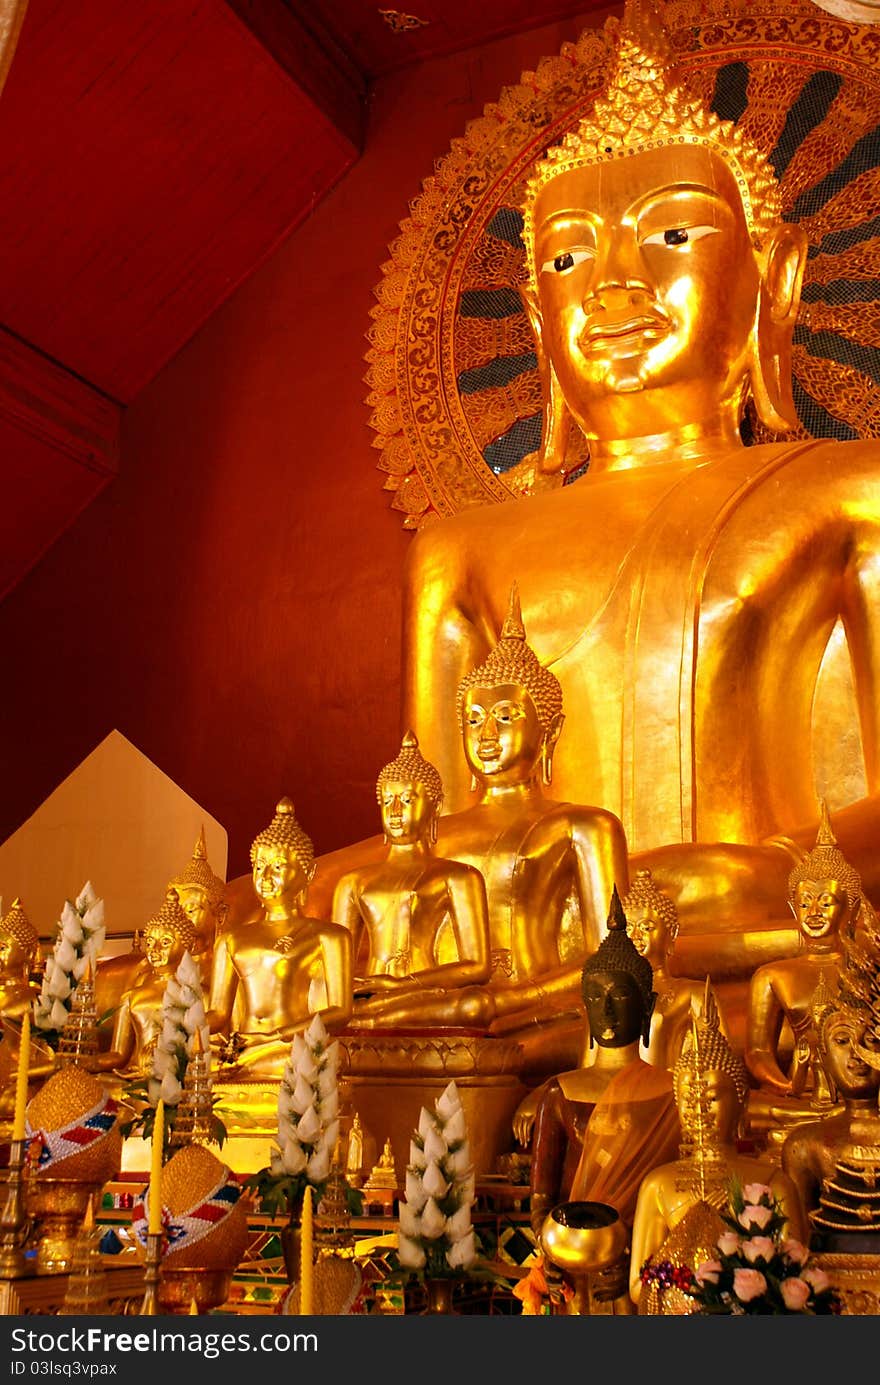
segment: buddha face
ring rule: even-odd
[[[533,774],[539,763],[544,733],[534,702],[525,688],[518,684],[504,684],[491,687],[475,686],[467,690],[463,701],[462,722],[465,755],[469,768],[478,779],[490,779],[495,783],[512,783],[525,781]]]
[[[845,1014],[832,1011],[823,1024],[824,1057],[828,1077],[834,1089],[845,1099],[872,1095],[880,1088],[880,1071],[869,1066],[858,1052],[858,1046],[864,1027]]]
[[[664,921],[650,905],[641,905],[637,911],[627,915],[627,931],[633,943],[639,952],[653,962],[655,958],[660,959],[665,957],[667,937],[667,928]]]
[[[699,1099],[701,1106],[701,1113],[722,1140],[729,1141],[735,1134],[742,1112],[742,1106],[736,1084],[730,1074],[721,1069],[710,1069],[703,1074],[702,1091],[696,1089],[698,1080],[694,1071],[685,1068],[676,1084],[676,1100],[682,1124],[686,1124]]]
[[[410,844],[430,836],[435,809],[424,785],[416,781],[399,778],[389,778],[382,784],[380,805],[383,828],[389,843],[397,845]]]
[[[291,906],[307,887],[310,877],[294,852],[279,845],[260,844],[256,849],[252,869],[253,882],[256,893],[265,906]]]
[[[19,942],[13,935],[3,931],[0,935],[0,974],[11,976],[21,974],[27,969],[29,962],[29,957]]]
[[[180,905],[192,922],[197,934],[196,950],[201,953],[212,949],[219,921],[210,904],[208,894],[202,886],[195,884],[179,884],[174,887],[177,891]]]
[[[798,881],[794,889],[793,908],[801,933],[808,942],[835,937],[849,912],[849,903],[846,889],[839,881],[832,879]]]
[[[686,144],[561,173],[543,187],[534,207],[537,313],[542,340],[569,409],[588,437],[618,439],[667,432],[679,424],[707,423],[738,403],[746,374],[761,277],[734,177],[724,160],[705,147]]]
[[[644,1024],[645,1009],[642,993],[635,979],[626,971],[598,971],[586,973],[583,979],[583,996],[591,1037],[601,1047],[620,1047],[637,1041],[641,1036]]]
[[[177,931],[160,920],[148,924],[144,930],[143,939],[144,952],[150,965],[157,970],[164,970],[175,967],[182,958],[184,950],[183,942]]]

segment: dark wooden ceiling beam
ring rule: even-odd
[[[225,0],[228,6],[259,41],[277,64],[312,101],[358,155],[362,151],[365,133],[367,77],[341,46],[320,23],[308,6],[295,0]]]

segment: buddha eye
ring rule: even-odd
[[[708,235],[717,233],[720,228],[708,225],[700,225],[688,227],[674,227],[651,233],[643,238],[642,245],[662,245],[668,247],[678,247],[698,240]]]
[[[562,275],[566,274],[578,265],[589,259],[595,258],[594,252],[586,247],[578,247],[571,250],[565,251],[545,261],[541,266],[541,272]]]

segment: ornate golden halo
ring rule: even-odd
[[[517,288],[526,278],[519,208],[530,166],[586,114],[610,64],[612,28],[587,31],[501,93],[452,145],[411,205],[377,284],[367,351],[370,419],[385,485],[409,530],[471,506],[504,501],[517,493],[504,476],[541,442],[541,391],[534,344]],[[664,10],[679,73],[717,114],[742,126],[769,157],[779,179],[784,218],[804,226],[810,247],[793,353],[794,395],[801,425],[794,436],[880,437],[880,47],[880,28],[853,26],[819,10],[810,0],[670,0]],[[574,428],[568,481],[576,481],[587,455],[584,441]]]

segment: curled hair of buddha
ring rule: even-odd
[[[526,639],[517,585],[515,581],[511,588],[507,613],[498,643],[484,662],[469,672],[460,682],[457,695],[457,709],[460,722],[466,692],[473,686],[492,687],[507,684],[521,685],[529,693],[544,731],[548,731],[554,719],[562,710],[562,689],[558,679],[540,663]]]
[[[670,42],[654,0],[627,0],[623,20],[618,28],[611,72],[590,113],[537,163],[526,187],[523,234],[532,283],[536,281],[534,206],[542,187],[562,173],[640,153],[676,147],[705,146],[726,163],[735,178],[750,233],[758,239],[777,225],[781,216],[781,201],[776,178],[769,161],[740,127],[719,117],[673,78]]]
[[[261,846],[280,847],[288,854],[296,857],[305,872],[314,864],[314,850],[312,841],[297,822],[292,801],[285,796],[277,804],[275,814],[271,822],[252,842],[250,852],[250,859],[252,866],[256,858],[257,851]]]
[[[680,1053],[673,1070],[673,1083],[677,1101],[681,1084],[686,1075],[702,1081],[708,1072],[723,1072],[732,1079],[741,1106],[745,1106],[750,1086],[748,1072],[742,1059],[735,1053],[721,1029],[720,1014],[714,992],[707,978],[702,1005],[695,1002],[692,1025],[684,1039]]]
[[[376,788],[377,799],[381,805],[384,785],[390,781],[405,781],[423,786],[431,803],[438,813],[442,804],[443,796],[443,787],[441,777],[435,766],[425,759],[420,750],[418,740],[412,730],[407,730],[403,738],[399,754],[382,768],[378,776]]]
[[[608,931],[598,947],[585,962],[582,969],[582,987],[589,975],[596,973],[621,972],[629,974],[636,983],[643,998],[646,1011],[650,1015],[654,1002],[653,979],[653,969],[649,961],[636,948],[627,931],[627,922],[616,884],[613,889],[607,924]]]
[[[191,860],[183,870],[168,882],[172,887],[191,887],[200,888],[204,893],[209,907],[214,914],[225,913],[226,909],[225,892],[225,882],[216,875],[208,862],[204,828],[203,826],[195,846]]]
[[[832,879],[837,881],[844,887],[853,916],[864,898],[860,874],[847,860],[838,846],[831,827],[826,803],[823,798],[820,802],[820,822],[815,845],[791,871],[788,878],[789,897],[793,904],[796,886],[803,881],[815,882]]]
[[[623,910],[630,924],[635,916],[642,915],[649,910],[653,911],[664,925],[667,932],[669,944],[673,944],[679,933],[679,922],[677,908],[672,898],[659,889],[649,869],[641,869],[636,872],[629,890],[622,900]]]
[[[9,911],[0,921],[0,931],[14,939],[26,956],[31,957],[36,954],[39,944],[39,936],[27,916],[21,903],[21,899],[16,896]]]
[[[166,928],[175,934],[182,944],[184,950],[191,951],[197,939],[197,933],[194,923],[182,908],[176,889],[169,886],[164,900],[160,908],[144,925],[144,934],[152,928]]]

